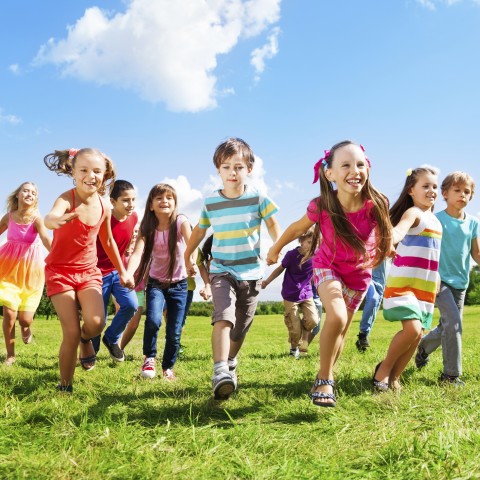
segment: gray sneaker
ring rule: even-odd
[[[289,356],[293,357],[297,360],[301,359],[300,358],[300,351],[298,347],[296,348],[291,348],[289,354]]]
[[[429,362],[429,356],[421,345],[419,345],[416,353],[414,361],[417,368],[420,369],[426,366]]]
[[[108,341],[104,335],[101,342],[105,345],[109,352],[112,359],[118,362],[122,362],[125,360],[125,356],[123,350],[119,347],[118,343],[113,344],[109,342]]]
[[[233,359],[228,358],[228,362],[229,372],[231,376],[234,383],[235,389],[236,390],[238,386],[237,371],[238,362],[236,357]]]
[[[236,387],[236,383],[232,377],[231,373],[223,372],[214,375],[212,379],[212,385],[214,397],[217,400],[224,400],[228,399],[231,394],[235,391]]]
[[[465,386],[465,383],[457,376],[450,376],[443,373],[442,373],[440,377],[439,378],[439,382],[443,384],[450,385],[451,385],[456,388],[463,387]]]

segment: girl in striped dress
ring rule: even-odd
[[[438,174],[436,169],[428,166],[413,169],[409,169],[404,187],[398,199],[389,212],[394,227],[394,244],[397,244],[396,253],[386,284],[384,296],[384,319],[391,321],[401,321],[402,329],[393,337],[384,360],[377,365],[372,381],[374,391],[381,392],[400,388],[399,379],[415,351],[422,335],[422,329],[429,329],[432,322],[435,298],[439,285],[438,267],[442,232],[442,226],[433,213],[433,207],[438,194]]]

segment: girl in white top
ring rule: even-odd
[[[177,358],[187,297],[187,273],[184,260],[184,252],[191,233],[190,224],[186,216],[177,213],[177,197],[175,189],[167,184],[157,184],[150,190],[135,247],[129,261],[127,272],[134,274],[136,284],[141,282],[148,270],[146,290],[146,318],[143,344],[144,362],[142,368],[142,377],[153,378],[155,374],[155,360],[157,352],[157,339],[162,320],[163,311],[166,306],[167,314],[165,345],[162,362],[163,377],[168,381],[176,380],[173,369]]]

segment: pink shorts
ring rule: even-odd
[[[47,295],[50,297],[57,294],[72,290],[77,291],[89,288],[94,288],[102,295],[102,276],[101,272],[96,266],[83,271],[77,272],[73,272],[67,268],[56,267],[52,268],[47,266],[45,269],[45,275]]]
[[[361,304],[365,295],[366,295],[366,291],[360,291],[351,289],[345,286],[343,281],[340,276],[330,269],[313,268],[313,276],[314,284],[316,288],[322,283],[333,280],[340,282],[342,289],[342,293],[346,306],[347,310],[353,311],[357,311]]]

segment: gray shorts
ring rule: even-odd
[[[238,280],[229,274],[225,273],[223,274],[214,274],[210,275],[212,298],[214,309],[212,317],[212,325],[219,321],[227,321],[232,324],[232,328],[230,336],[231,340],[236,341],[243,339],[251,326],[258,302],[258,297],[261,287],[261,280]]]

